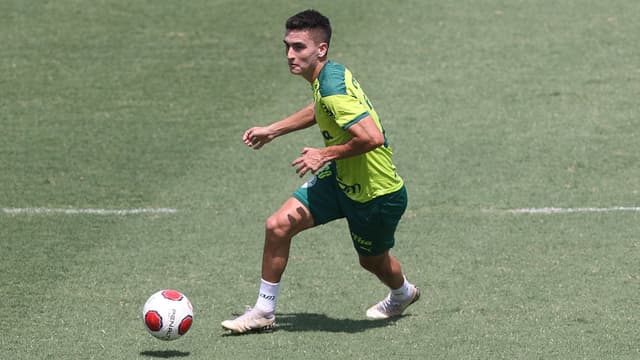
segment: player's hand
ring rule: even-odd
[[[275,136],[271,130],[267,127],[254,127],[247,130],[243,135],[243,141],[246,145],[255,150],[259,149],[266,144],[273,140]]]
[[[296,159],[292,162],[292,166],[295,167],[297,174],[302,178],[308,171],[314,173],[321,169],[326,164],[327,160],[323,153],[322,149],[310,148],[304,148],[301,153],[301,156]]]

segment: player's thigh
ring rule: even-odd
[[[303,185],[294,191],[292,196],[298,200],[310,213],[313,219],[314,226],[323,224],[344,217],[343,211],[339,199],[342,195],[337,184],[333,167],[329,166],[319,172]]]
[[[292,236],[304,230],[314,226],[313,218],[308,208],[295,197],[291,197],[285,201],[277,211],[268,218],[266,226],[267,231],[276,232],[280,235],[285,236]]]

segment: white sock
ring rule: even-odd
[[[275,309],[278,295],[279,291],[280,283],[272,283],[265,280],[261,278],[261,283],[258,298],[254,307],[255,308],[267,314],[271,314],[275,313]]]
[[[411,290],[414,286],[413,284],[409,283],[407,279],[403,275],[404,279],[403,285],[400,288],[396,289],[391,289],[391,296],[393,300],[401,302],[406,300],[410,297],[412,293]]]

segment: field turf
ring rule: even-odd
[[[640,359],[640,107],[640,55],[638,45],[640,2],[634,0],[500,1],[244,1],[3,0],[0,5],[0,264],[1,359]],[[330,16],[335,30],[329,56],[353,70],[381,116],[411,200],[399,229],[395,251],[410,279],[423,289],[423,299],[394,322],[367,321],[363,311],[385,295],[385,287],[359,267],[343,221],[318,227],[295,238],[277,309],[279,330],[269,334],[227,337],[218,324],[256,301],[265,218],[302,183],[289,164],[304,146],[322,146],[320,133],[312,128],[279,139],[257,152],[246,148],[240,138],[247,127],[276,121],[312,101],[308,83],[288,73],[282,42],[285,18],[311,6]],[[172,343],[153,339],[142,327],[141,308],[148,295],[164,287],[185,291],[195,306],[195,324],[185,337]],[[136,213],[137,209],[169,209],[173,211]]]

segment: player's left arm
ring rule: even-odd
[[[291,165],[295,167],[299,176],[303,176],[310,171],[314,173],[319,170],[327,163],[334,160],[338,160],[362,154],[381,146],[385,143],[384,135],[377,126],[373,118],[369,114],[351,126],[347,129],[352,136],[350,140],[342,144],[329,146],[325,148],[304,148],[301,153],[301,156],[294,160]]]

